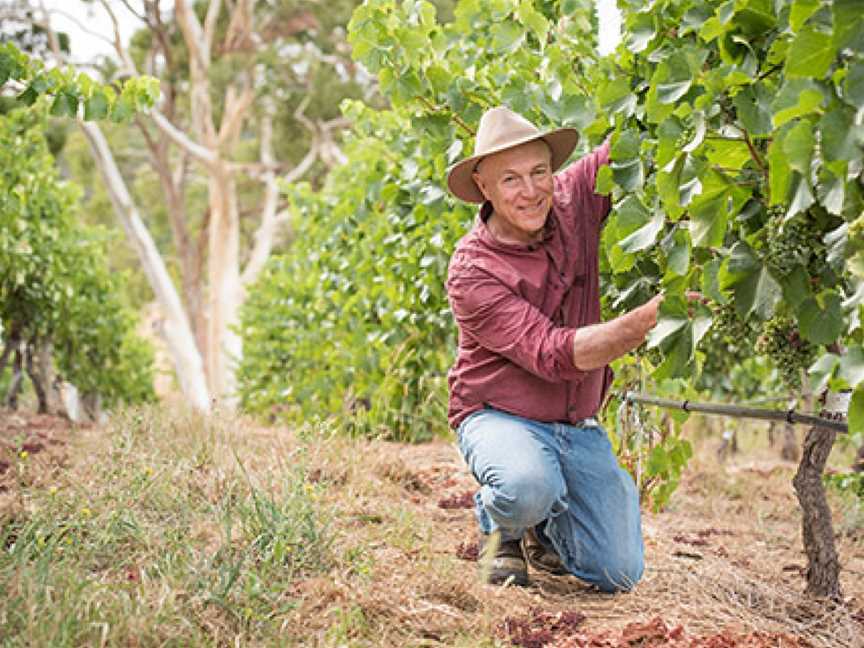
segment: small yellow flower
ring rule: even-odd
[[[25,450],[24,450],[20,452],[19,457],[22,459],[27,459],[28,455],[29,457],[29,452]]]
[[[49,494],[51,495],[55,495],[56,494],[58,490],[56,486],[51,486],[49,490]]]
[[[91,510],[87,507],[83,507],[81,510],[81,514],[85,517],[89,518],[92,514]]]
[[[153,469],[149,466],[145,468],[145,473],[147,476],[151,476],[153,473]]]

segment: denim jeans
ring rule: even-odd
[[[578,427],[560,423],[542,423],[488,408],[471,414],[458,428],[460,451],[481,487],[475,496],[475,511],[481,532],[487,534],[500,530],[503,540],[520,539],[526,528],[534,526],[541,543],[556,552],[570,573],[606,592],[632,589],[643,573],[644,557],[638,494],[631,476],[618,465],[605,431],[601,426]]]

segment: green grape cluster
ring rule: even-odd
[[[730,302],[729,303],[720,305],[714,308],[714,315],[712,323],[712,331],[719,339],[730,339],[736,341],[747,340],[750,336],[751,330],[749,324],[740,318],[735,308],[734,303]]]
[[[801,384],[801,369],[805,369],[814,361],[816,349],[813,345],[802,337],[794,321],[787,317],[781,316],[775,316],[764,323],[756,344],[757,353],[767,356],[779,371],[781,379],[786,387],[792,389],[798,389]]]
[[[819,226],[807,213],[801,214],[784,223],[784,209],[781,205],[769,208],[769,219],[765,227],[766,237],[766,262],[770,271],[777,277],[786,277],[798,266],[807,267],[823,257],[825,248],[822,239],[823,233]],[[816,275],[819,268],[814,268]]]

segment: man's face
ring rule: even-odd
[[[541,140],[535,140],[492,155],[482,159],[473,177],[485,198],[490,201],[494,210],[495,229],[508,240],[529,243],[536,240],[544,225],[552,203],[553,185],[550,148]]]

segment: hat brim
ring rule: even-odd
[[[482,159],[496,153],[536,140],[544,140],[551,149],[551,167],[554,174],[568,159],[579,141],[579,135],[577,130],[572,128],[561,128],[555,130],[530,136],[519,140],[509,142],[505,145],[461,161],[451,167],[448,173],[447,181],[448,187],[452,194],[463,201],[480,204],[484,202],[485,198],[474,181],[472,176],[477,163]]]

